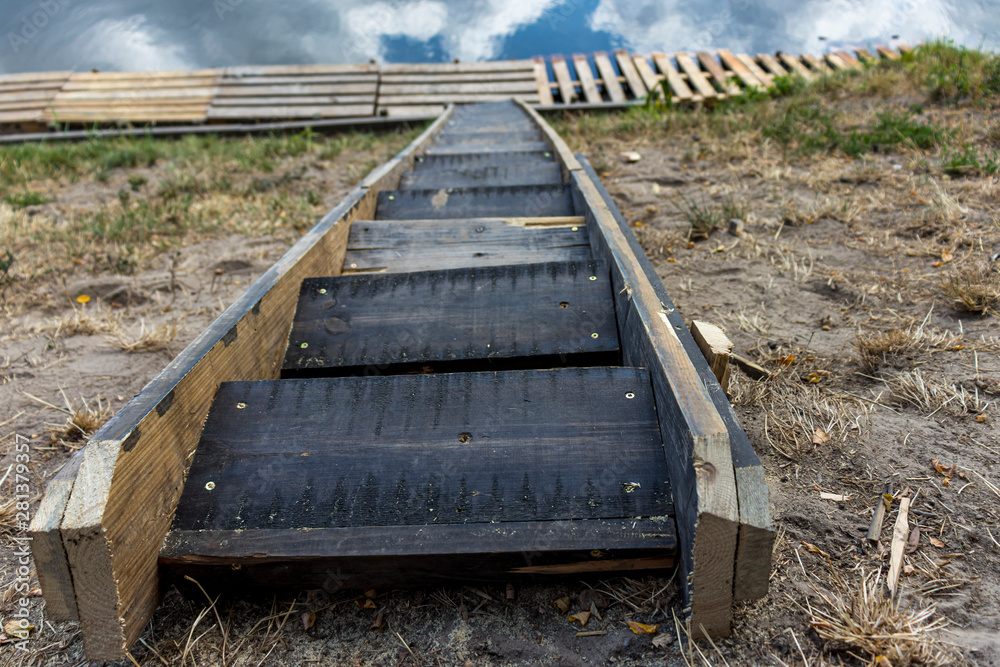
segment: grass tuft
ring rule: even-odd
[[[957,310],[976,314],[998,316],[1000,309],[1000,270],[984,262],[980,262],[942,280],[941,287],[944,294]]]

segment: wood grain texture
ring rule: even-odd
[[[655,65],[665,77],[674,96],[681,101],[699,101],[703,98],[700,93],[696,96],[686,82],[681,76],[668,57],[662,53],[654,53],[652,57]]]
[[[528,142],[516,142],[473,146],[467,145],[433,146],[426,147],[425,154],[431,156],[480,155],[495,153],[542,152],[548,151],[551,147],[545,141],[532,141]]]
[[[31,551],[35,564],[40,586],[44,594],[46,615],[53,620],[60,621],[79,620],[71,573],[59,529],[83,456],[75,454],[46,485],[44,495],[32,519],[28,532],[31,541]]]
[[[758,54],[757,57],[763,67],[773,76],[783,76],[788,74],[788,72],[778,61],[775,57],[769,54]]]
[[[573,203],[567,186],[555,185],[447,189],[382,191],[378,195],[377,219],[435,219],[506,216],[513,217],[538,217],[575,215]]]
[[[657,75],[651,66],[648,60],[644,56],[636,55],[632,57],[634,65],[648,91],[652,91],[660,89],[660,82],[664,75]]]
[[[729,356],[733,348],[733,344],[725,334],[717,325],[695,320],[690,325],[691,334],[724,392],[728,392],[729,377],[730,373]]]
[[[765,71],[753,58],[746,54],[737,54],[736,56],[739,60],[763,85],[766,88],[770,88],[773,84],[773,76]]]
[[[427,154],[416,157],[413,167],[414,171],[449,169],[460,169],[490,167],[513,164],[517,165],[534,164],[556,164],[552,150],[543,150],[541,151],[515,152],[467,153],[455,155],[441,155]]]
[[[576,92],[569,71],[568,66],[565,60],[562,56],[554,55],[551,59],[554,74],[557,82],[560,95],[560,100],[562,104],[571,104],[576,98]]]
[[[674,56],[678,65],[688,78],[687,83],[691,84],[702,98],[708,100],[721,99],[725,94],[717,92],[695,61],[687,53],[679,53]]]
[[[543,105],[550,105],[554,103],[547,71],[545,60],[540,57],[534,58],[535,83],[538,91],[539,103]]]
[[[537,129],[523,130],[475,131],[456,133],[441,132],[435,139],[435,146],[459,145],[468,146],[502,144],[506,142],[515,143],[526,143],[543,140],[543,134]]]
[[[452,169],[446,168],[437,170],[425,169],[405,173],[400,183],[399,189],[441,188],[446,187],[514,186],[551,183],[555,184],[563,182],[561,166],[554,162],[520,164],[514,163],[492,166],[467,167]]]
[[[615,363],[619,355],[614,308],[606,263],[594,261],[477,267],[398,274],[370,274],[308,279],[303,282],[283,364],[283,378],[404,372],[423,369],[443,372],[518,367],[540,367],[540,356],[551,366]]]
[[[645,97],[647,89],[635,66],[635,65],[628,51],[624,49],[619,49],[615,51],[615,59],[622,74],[625,78],[632,95],[632,99],[639,99]]]
[[[813,72],[817,72],[821,75],[829,74],[832,70],[822,59],[810,54],[802,54],[801,59]]]
[[[725,49],[720,49],[718,53],[723,65],[736,74],[745,87],[752,88],[758,88],[762,87],[762,82],[758,80],[746,65],[729,51]]]
[[[342,266],[350,220],[374,214],[374,192],[359,187],[301,238],[294,246],[92,438],[81,454],[82,460],[60,528],[72,578],[85,649],[90,660],[118,660],[142,632],[159,599],[157,555],[172,518],[183,480],[215,391],[222,381],[278,376],[296,294],[303,278],[320,273],[335,274]],[[430,139],[433,126],[406,149],[413,152]],[[383,186],[399,174],[390,170],[373,186]]]
[[[670,492],[648,374],[639,368],[604,367],[467,373],[396,375],[223,383],[211,408],[176,512],[172,530],[245,530],[437,525],[671,516]],[[486,552],[501,548],[497,545],[481,545]],[[452,545],[435,545],[442,552]]]
[[[790,54],[780,53],[780,61],[791,73],[796,74],[808,81],[815,80],[815,75],[808,70],[803,64],[798,56],[794,56]]]
[[[613,66],[606,53],[599,51],[594,54],[594,58],[595,64],[601,77],[604,88],[612,102],[625,102],[625,94],[618,80],[618,75]]]
[[[515,100],[540,129],[545,140],[554,152],[558,161],[564,166],[564,178],[568,183],[569,172],[580,169],[580,164],[560,135],[551,128],[537,112],[522,100]]]
[[[582,54],[574,54],[573,59],[574,68],[586,101],[592,103],[598,103],[604,101],[595,81],[591,67],[586,56]]]
[[[400,272],[554,261],[577,261],[591,258],[583,218],[571,218],[557,225],[538,224],[549,219],[501,219],[491,218],[462,221],[356,221],[352,225],[347,252],[344,261],[344,273],[371,271]]]
[[[853,69],[845,63],[836,53],[829,53],[824,56],[827,63],[836,71],[844,71]]]
[[[699,52],[697,55],[698,60],[704,69],[711,77],[717,90],[726,95],[739,95],[739,87],[727,76],[726,72],[712,54],[707,52]]]
[[[861,70],[862,66],[859,60],[853,55],[847,51],[843,50],[839,50],[834,53],[849,67],[855,70]]]

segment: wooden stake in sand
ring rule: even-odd
[[[900,502],[899,512],[894,526],[891,550],[890,565],[887,582],[891,594],[895,595],[899,577],[902,567],[902,559],[909,535],[908,512],[911,498],[902,498]]]

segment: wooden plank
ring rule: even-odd
[[[486,81],[474,82],[442,83],[382,83],[379,88],[379,96],[426,95],[430,94],[439,95],[495,95],[507,93],[537,93],[538,89],[537,83],[531,79],[523,81],[504,81],[492,82]]]
[[[339,75],[306,75],[284,76],[224,76],[217,79],[217,85],[227,88],[234,87],[239,88],[261,86],[281,86],[344,85],[349,86],[378,84],[380,80],[377,72],[372,74],[354,75],[349,74]]]
[[[39,584],[44,593],[46,616],[55,621],[79,620],[72,578],[59,531],[60,526],[83,456],[76,453],[46,485],[44,495],[27,531],[31,541],[31,553],[35,563]]]
[[[561,162],[565,170],[564,175],[568,181],[569,173],[580,168],[579,163],[566,143],[544,120],[537,111],[532,108],[523,100],[515,100],[535,123],[544,136],[546,141],[556,155],[557,160]]]
[[[669,486],[649,377],[644,368],[606,367],[327,378],[223,383],[209,413],[172,525],[172,531],[358,528],[442,524],[493,524],[506,522],[617,519],[672,515]],[[410,539],[372,553],[409,554],[426,539],[410,533]],[[397,276],[354,276],[351,280],[404,278]],[[611,460],[614,474],[601,474]],[[435,547],[448,554],[449,543]],[[501,546],[483,544],[485,552]]]
[[[542,57],[536,57],[534,61],[535,80],[540,104],[545,105],[551,105],[555,102],[552,94],[545,61]]]
[[[591,103],[598,103],[603,101],[602,97],[597,87],[591,68],[587,59],[583,54],[574,54],[573,59],[573,64],[582,90],[587,101]]]
[[[379,95],[378,101],[380,106],[402,105],[409,104],[416,105],[439,104],[471,104],[485,102],[496,102],[509,100],[512,95],[501,93],[448,93],[446,94],[402,95]],[[520,97],[537,104],[537,98],[535,94],[527,94]]]
[[[30,90],[28,91],[4,93],[0,95],[0,102],[6,104],[10,104],[18,102],[26,102],[43,103],[52,99],[55,95],[57,91],[53,90]]]
[[[402,272],[552,261],[576,261],[588,259],[590,254],[583,218],[556,219],[562,221],[559,225],[540,224],[552,218],[528,219],[503,219],[491,218],[462,221],[356,221],[352,226],[343,271],[347,273],[370,271]]]
[[[642,80],[628,51],[624,49],[619,49],[615,51],[615,57],[620,71],[625,78],[632,93],[634,99],[644,98],[647,93],[647,89]]]
[[[278,376],[294,301],[302,278],[319,273],[334,273],[341,267],[350,220],[373,215],[374,193],[363,188],[356,190],[318,223],[163,371],[120,411],[88,442],[60,529],[75,590],[85,649],[90,660],[119,660],[144,629],[159,599],[157,556],[172,519],[183,480],[216,389],[222,381]],[[400,165],[427,142],[439,126],[434,123],[398,157]],[[399,174],[390,170],[372,185],[376,188],[394,186]]]
[[[736,74],[737,78],[748,88],[760,88],[764,86],[763,82],[757,78],[743,62],[726,49],[719,49],[718,54],[723,64]]]
[[[542,133],[536,129],[526,131],[524,130],[498,131],[466,132],[451,134],[443,132],[436,137],[435,145],[439,146],[452,145],[464,145],[469,146],[498,144],[507,141],[514,143],[522,143],[535,141],[543,138]]]
[[[734,345],[719,327],[710,323],[693,320],[690,326],[691,334],[724,392],[728,392],[729,376],[730,376],[729,357]]]
[[[37,109],[27,109],[15,111],[0,111],[0,123],[8,124],[42,122],[45,120],[45,113],[44,109],[39,108]]]
[[[281,377],[317,377],[422,371],[451,373],[493,369],[608,364],[617,361],[618,341],[606,263],[588,262],[521,264],[416,272],[403,275],[370,274],[308,279],[303,281]]]
[[[237,86],[233,85],[218,87],[217,94],[219,98],[261,97],[274,96],[300,96],[331,95],[342,96],[359,95],[370,96],[375,94],[378,88],[377,83],[344,84],[311,84],[277,85],[255,85],[249,86],[241,85]]]
[[[466,63],[428,63],[406,64],[389,64],[380,66],[382,74],[439,73],[470,73],[515,71],[526,72],[529,79],[534,77],[534,64],[532,60],[504,60],[502,61],[470,62]]]
[[[792,73],[796,74],[808,81],[811,81],[815,78],[802,63],[798,57],[784,53],[780,53],[780,62]]]
[[[522,217],[563,216],[574,214],[573,203],[567,188],[561,185],[532,186],[460,189],[411,190],[380,192],[378,198],[377,219],[435,219],[506,216]]]
[[[827,53],[824,57],[827,63],[836,71],[846,71],[851,69],[837,54],[831,53]]]
[[[74,74],[72,71],[52,71],[48,72],[34,72],[22,73],[0,74],[0,84],[27,83],[56,82],[64,81]]]
[[[733,595],[737,599],[757,599],[766,594],[769,585],[771,556],[775,533],[770,513],[768,488],[764,478],[763,467],[725,395],[689,333],[684,322],[624,219],[585,158],[581,163],[583,170],[600,195],[631,250],[636,270],[644,274],[652,288],[660,309],[659,316],[676,331],[682,345],[729,433],[730,454],[734,468],[739,511],[739,538],[737,542]],[[699,578],[704,583],[711,583],[710,574],[704,571],[693,578],[684,578],[687,585],[680,588],[689,603],[694,590],[690,583]],[[633,298],[625,286],[633,283],[624,283],[617,298]],[[622,337],[624,353],[627,349],[628,339]],[[688,496],[675,490],[675,498]],[[590,241],[598,252],[593,237]]]
[[[187,87],[175,89],[160,89],[148,90],[142,89],[107,91],[60,91],[55,96],[56,102],[69,104],[88,101],[100,102],[115,101],[139,102],[144,100],[163,101],[169,104],[175,100],[192,99],[209,99],[215,96],[217,90],[213,87]]]
[[[47,81],[49,82],[26,83],[18,83],[0,84],[0,93],[12,93],[34,91],[49,91],[53,93],[61,89],[63,84],[59,81]]]
[[[194,78],[215,77],[222,75],[222,70],[209,68],[200,70],[188,71],[181,70],[114,72],[73,72],[69,78],[69,82],[77,82],[135,80],[160,80]]]
[[[552,150],[541,150],[532,152],[490,153],[480,153],[453,155],[429,155],[419,156],[415,159],[414,170],[419,171],[426,169],[452,169],[486,167],[510,164],[550,164],[555,163]]]
[[[729,433],[695,367],[681,343],[678,331],[669,322],[657,293],[619,225],[586,171],[574,172],[573,185],[579,208],[585,212],[594,255],[608,259],[612,267],[612,288],[618,296],[618,314],[624,364],[642,365],[650,369],[674,498],[680,553],[682,588],[690,610],[689,628],[696,636],[728,636],[732,611],[734,569],[739,522],[739,512]]]
[[[499,72],[452,72],[430,73],[415,73],[395,74],[383,72],[379,80],[384,84],[402,84],[415,83],[419,84],[434,83],[502,82],[513,81],[537,81],[534,71],[523,71]]]
[[[721,99],[725,95],[717,92],[709,82],[693,59],[687,53],[679,53],[674,56],[679,66],[689,78],[687,80],[704,99]],[[673,83],[671,80],[671,86],[673,89]]]
[[[708,74],[712,77],[716,88],[726,95],[735,95],[739,94],[739,88],[734,82],[730,80],[725,71],[712,54],[707,52],[698,52],[697,57],[702,66]]]
[[[398,189],[444,188],[451,187],[477,187],[510,186],[554,183],[563,183],[563,178],[561,165],[553,161],[547,162],[520,164],[512,164],[433,170],[424,169],[404,174]]]
[[[327,528],[298,531],[271,529],[247,531],[174,531],[167,536],[159,563],[179,586],[184,586],[183,575],[188,575],[214,590],[225,588],[241,591],[250,586],[280,592],[305,588],[362,589],[377,581],[382,586],[455,585],[478,581],[500,583],[518,580],[603,573],[632,573],[673,568],[676,539],[671,521],[648,519],[599,519],[573,522],[507,522],[500,524],[449,524],[415,527]],[[546,550],[547,545],[559,545],[561,551]],[[594,553],[595,544],[608,547]]]
[[[213,88],[219,83],[219,77],[209,77],[178,79],[140,79],[128,80],[68,82],[60,88],[62,92],[83,92],[147,90],[152,91],[191,88]]]
[[[900,54],[905,54],[912,53],[914,49],[908,45],[900,43],[896,45]]]
[[[656,74],[645,57],[640,55],[633,55],[633,61],[634,65],[648,91],[661,90],[660,86],[660,82],[663,76]]]
[[[763,67],[774,77],[787,75],[788,71],[782,66],[774,56],[765,53],[763,54],[758,54],[757,57]]]
[[[822,60],[811,54],[803,54],[801,58],[809,67],[813,71],[824,75],[830,73],[831,71],[830,67]]]
[[[411,117],[423,118],[436,116],[444,111],[447,106],[443,104],[438,105],[402,106],[378,106],[377,111],[377,115],[381,116],[398,117],[404,118]]]
[[[773,86],[773,76],[764,71],[753,58],[746,54],[737,54],[736,56],[743,65],[762,83],[765,88],[769,88]]]
[[[235,66],[227,67],[222,70],[212,70],[229,77],[279,76],[349,75],[378,75],[380,68],[375,64],[343,64],[339,65],[321,64],[312,64],[310,65],[253,66]]]
[[[348,106],[366,105],[371,113],[376,99],[374,94],[364,95],[338,96],[334,95],[308,96],[281,96],[259,97],[216,97],[212,102],[213,107],[247,106],[288,107],[337,105]]]
[[[534,141],[505,144],[483,145],[462,145],[430,146],[426,149],[425,154],[435,156],[468,155],[481,155],[495,153],[544,152],[552,149],[545,141]]]
[[[374,115],[373,104],[352,104],[350,105],[307,105],[297,106],[293,105],[279,106],[226,106],[212,105],[207,112],[207,119],[254,119],[277,118],[319,118],[362,117]]]
[[[41,117],[48,122],[90,123],[143,122],[204,122],[206,118],[206,108],[203,106],[195,108],[179,107],[171,111],[153,109],[129,108],[123,108],[112,111],[95,108],[86,109],[78,108],[46,109]]]
[[[625,94],[618,80],[618,75],[605,52],[599,51],[594,54],[594,61],[598,71],[601,76],[604,88],[612,102],[625,102]]]
[[[576,96],[575,88],[572,82],[567,64],[564,58],[560,55],[555,55],[551,57],[552,66],[557,82],[562,104],[570,104],[575,100]]]
[[[875,50],[878,55],[885,59],[896,60],[900,58],[900,54],[897,52],[885,46],[877,46]]]
[[[849,68],[856,70],[862,70],[862,65],[855,56],[844,50],[838,50],[836,54]]]
[[[655,64],[665,77],[671,90],[676,98],[681,101],[699,101],[704,98],[700,93],[695,95],[665,54],[661,53],[654,53],[652,57]],[[710,93],[714,96],[714,90]]]
[[[866,65],[870,63],[877,62],[877,58],[871,54],[868,50],[864,49],[854,49],[860,62]]]

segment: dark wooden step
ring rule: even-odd
[[[562,183],[562,168],[554,162],[538,163],[467,167],[446,169],[411,171],[403,174],[399,186],[400,190],[439,188],[512,186]]]
[[[352,224],[343,272],[402,272],[540,262],[585,260],[591,258],[587,229],[582,218],[530,219],[500,219],[491,218],[462,221],[356,221]]]
[[[617,326],[607,264],[587,260],[469,268],[399,274],[367,274],[308,279],[303,281],[281,376],[294,377],[511,368],[541,368],[550,366],[618,363]]]
[[[540,130],[535,129],[521,131],[477,132],[449,133],[443,132],[435,137],[435,145],[490,145],[508,143],[519,143],[541,141],[543,136]]]
[[[504,153],[549,151],[550,147],[545,141],[528,141],[515,143],[502,142],[497,144],[477,145],[473,146],[467,145],[443,145],[437,146],[433,145],[426,148],[425,155],[450,155],[496,153]]]
[[[413,171],[441,169],[456,169],[478,167],[489,167],[513,164],[521,165],[528,164],[540,164],[555,163],[554,154],[550,151],[544,151],[499,153],[468,153],[452,155],[428,155],[417,157],[414,162]]]
[[[377,196],[376,219],[386,220],[421,219],[460,219],[490,217],[536,217],[569,216],[575,214],[571,193],[568,186],[560,184],[549,185],[471,188],[452,188],[382,191]]]
[[[535,371],[337,378],[222,383],[211,408],[160,561],[176,575],[198,572],[258,584],[295,585],[295,590],[314,587],[427,583],[461,579],[497,579],[506,575],[573,574],[668,567],[676,544],[666,467],[648,374],[641,368],[604,367]],[[322,579],[339,572],[335,582]]]

